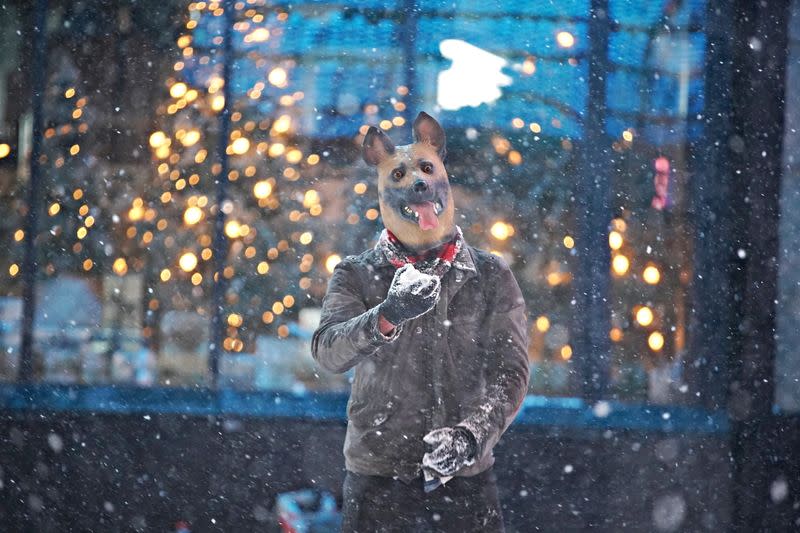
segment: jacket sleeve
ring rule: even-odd
[[[466,417],[457,425],[467,429],[474,435],[477,444],[476,457],[482,457],[492,449],[516,416],[527,393],[530,369],[527,355],[528,329],[525,305],[521,291],[510,269],[503,260],[496,262],[499,277],[493,291],[486,293],[495,295],[485,323],[486,338],[485,355],[487,361],[485,394],[468,407]]]
[[[320,323],[312,338],[312,356],[326,370],[337,373],[343,373],[374,353],[382,346],[396,339],[402,328],[397,326],[391,336],[382,335],[378,327],[379,307],[367,309],[363,301],[359,277],[353,266],[347,259],[336,265],[323,302]]]

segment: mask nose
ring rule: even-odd
[[[413,191],[417,193],[420,193],[427,192],[429,188],[428,183],[421,179],[419,179],[413,183]]]

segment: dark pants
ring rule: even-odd
[[[496,477],[492,467],[484,472],[472,477],[455,477],[446,484],[427,494],[423,491],[423,482],[421,477],[408,484],[392,478],[362,475],[347,471],[343,488],[343,533],[406,532],[455,532],[459,533],[478,532],[503,532],[504,528],[497,490]]]

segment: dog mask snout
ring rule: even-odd
[[[420,193],[427,192],[429,188],[427,182],[421,179],[418,179],[413,185],[413,191],[417,193]]]

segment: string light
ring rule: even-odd
[[[664,346],[665,340],[662,334],[657,331],[653,331],[648,337],[648,344],[651,349],[656,352],[661,350]]]
[[[563,345],[560,351],[560,354],[563,360],[567,361],[567,360],[571,359],[573,353],[572,349],[570,345]]]
[[[282,88],[286,86],[288,77],[286,70],[281,67],[276,67],[269,72],[268,77],[268,81],[273,85],[277,87]]]
[[[198,263],[198,258],[193,252],[187,252],[182,254],[179,260],[179,264],[180,268],[186,272],[190,272],[194,270]]]
[[[247,138],[239,137],[232,142],[231,148],[234,154],[241,155],[246,154],[250,147],[250,142]]]
[[[190,206],[185,210],[184,215],[184,220],[187,225],[194,225],[198,223],[202,219],[203,215],[203,211],[199,207],[195,206]]]
[[[624,241],[622,235],[617,231],[610,231],[608,237],[609,247],[613,250],[619,250],[622,246]]]
[[[282,134],[288,132],[291,126],[291,117],[285,114],[278,117],[275,121],[272,126],[272,131],[277,134]]]
[[[271,182],[264,180],[258,182],[254,185],[253,190],[254,196],[259,199],[265,199],[271,195],[272,191],[272,187]]]
[[[643,270],[642,276],[645,282],[649,284],[653,285],[657,284],[660,280],[661,275],[657,267],[653,265],[649,265]]]
[[[128,267],[127,262],[125,258],[120,257],[116,259],[113,264],[112,268],[115,273],[120,276],[124,276],[128,271]]]
[[[637,322],[642,326],[646,327],[652,324],[654,319],[654,315],[651,309],[647,306],[642,306],[638,308],[635,314],[635,318]]]
[[[332,254],[325,260],[325,266],[327,271],[332,274],[335,268],[341,261],[341,257],[337,254]]]
[[[574,46],[575,42],[575,38],[573,34],[567,31],[561,31],[556,34],[556,40],[559,46],[563,48],[570,48]]]
[[[156,148],[163,146],[167,141],[166,134],[162,131],[156,131],[150,135],[149,142],[151,147]]]
[[[501,240],[505,240],[512,236],[513,236],[515,230],[512,225],[506,223],[501,221],[496,221],[491,227],[490,232],[492,236],[496,239]]]
[[[629,259],[625,255],[620,254],[613,256],[612,263],[612,268],[615,274],[619,276],[623,276],[628,272],[630,265]]]

